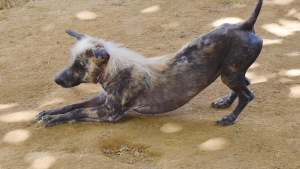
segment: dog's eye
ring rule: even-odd
[[[85,64],[81,61],[76,61],[74,64],[75,67],[80,68],[84,68],[85,66]]]
[[[80,65],[84,67],[84,63],[80,61],[80,63],[79,61]]]

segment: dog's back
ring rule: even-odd
[[[160,113],[170,111],[182,106],[188,102],[200,92],[213,82],[223,73],[222,79],[225,83],[232,78],[231,77],[227,78],[225,77],[238,73],[244,74],[250,66],[257,58],[262,48],[262,41],[259,37],[255,35],[253,27],[259,12],[262,4],[262,0],[259,0],[254,11],[248,20],[239,24],[224,24],[217,28],[202,36],[185,46],[175,54],[173,58],[168,63],[168,68],[163,71],[163,73],[157,75],[155,83],[159,83],[151,91],[147,91],[136,98],[137,102],[142,106],[136,110],[142,113]],[[241,83],[245,83],[244,78]]]

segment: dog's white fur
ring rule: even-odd
[[[97,46],[103,46],[109,54],[110,56],[108,63],[105,69],[105,75],[115,76],[118,72],[127,68],[133,68],[137,70],[135,71],[137,78],[148,75],[153,81],[156,77],[156,73],[162,71],[168,67],[168,63],[173,55],[168,55],[157,57],[147,58],[122,46],[122,45],[96,38],[97,37],[91,37],[85,34],[84,38],[80,39],[73,47],[71,51],[71,60],[73,61],[84,52],[89,49],[96,49]]]

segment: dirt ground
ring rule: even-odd
[[[34,169],[79,168],[199,168],[300,168],[300,67],[300,0],[265,0],[261,13],[255,27],[257,33],[264,41],[264,47],[258,59],[248,71],[247,75],[253,83],[248,87],[255,93],[256,97],[243,111],[236,124],[226,127],[216,126],[215,121],[225,114],[229,114],[236,105],[223,109],[216,109],[209,107],[212,101],[231,92],[219,79],[183,107],[175,111],[160,115],[150,116],[131,112],[116,123],[87,123],[65,124],[47,128],[33,120],[34,116],[42,110],[56,108],[69,104],[83,101],[98,94],[101,86],[84,84],[70,89],[65,89],[55,84],[53,80],[57,73],[69,63],[69,52],[76,39],[66,34],[64,30],[69,29],[119,43],[148,57],[161,55],[175,52],[184,44],[209,31],[223,21],[233,22],[249,18],[257,0],[196,0],[189,2],[185,0],[112,0],[88,0],[38,0],[0,11],[0,169],[30,168]]]

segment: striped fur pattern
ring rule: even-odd
[[[212,107],[219,108],[229,107],[237,97],[239,100],[237,106],[231,113],[220,118],[216,123],[222,125],[230,125],[235,123],[239,115],[249,102],[254,99],[255,95],[246,87],[251,84],[249,80],[245,75],[247,70],[254,62],[260,54],[262,47],[262,40],[255,34],[254,26],[262,5],[262,0],[259,0],[251,16],[244,22],[236,24],[224,24],[217,28],[203,35],[191,42],[185,45],[176,53],[162,56],[147,58],[120,45],[100,39],[68,30],[67,33],[77,38],[78,42],[74,46],[71,51],[71,63],[55,78],[55,82],[61,86],[66,88],[76,86],[82,83],[100,83],[103,91],[96,97],[84,102],[67,106],[61,108],[48,110],[43,111],[36,116],[36,119],[46,124],[46,127],[68,122],[79,121],[116,121],[121,118],[130,110],[145,114],[156,114],[168,112],[176,109],[184,105],[217,79],[221,75],[222,82],[232,90],[230,94],[216,100],[212,103]]]

